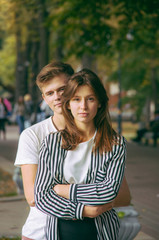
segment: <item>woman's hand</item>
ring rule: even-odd
[[[94,218],[98,216],[107,211],[111,210],[113,207],[113,202],[109,203],[103,205],[91,206],[84,206],[83,211],[83,217]]]

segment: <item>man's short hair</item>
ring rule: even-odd
[[[61,62],[54,61],[52,62],[51,62],[47,65],[42,68],[40,72],[37,76],[36,81],[36,83],[40,90],[41,90],[44,85],[55,77],[60,75],[64,74],[69,78],[73,73],[74,75],[74,71],[70,64],[65,63]]]

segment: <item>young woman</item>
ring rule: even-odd
[[[108,97],[103,85],[97,75],[88,69],[84,69],[73,75],[68,83],[63,96],[63,113],[66,123],[66,129],[57,133],[53,133],[48,135],[43,142],[40,151],[40,156],[35,186],[35,201],[38,209],[48,214],[46,237],[47,239],[74,240],[72,239],[87,240],[113,240],[117,239],[119,228],[119,224],[117,215],[114,208],[94,218],[86,218],[82,211],[85,205],[95,206],[112,202],[117,195],[123,178],[125,164],[126,150],[125,139],[117,134],[111,126],[108,108]]]
[[[1,137],[1,132],[2,130],[3,138],[4,139],[6,139],[6,126],[5,128],[7,117],[7,113],[8,111],[6,106],[4,102],[4,100],[1,96],[0,99],[0,139]]]

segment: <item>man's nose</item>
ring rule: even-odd
[[[60,99],[60,95],[61,96],[59,92],[55,91],[54,93],[54,97],[55,101],[56,99]]]

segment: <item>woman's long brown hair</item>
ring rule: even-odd
[[[104,152],[111,151],[113,144],[117,144],[118,141],[117,134],[112,127],[111,121],[108,108],[108,97],[105,89],[100,79],[95,73],[88,69],[84,69],[76,73],[72,76],[69,81],[62,98],[62,107],[63,113],[66,123],[66,129],[61,132],[62,136],[62,148],[67,149],[74,150],[78,144],[83,140],[84,133],[79,130],[76,125],[73,117],[68,107],[70,101],[73,97],[78,88],[78,87],[86,85],[90,86],[94,92],[101,106],[98,110],[96,115],[94,119],[94,123],[97,130],[97,133],[95,139],[95,144],[94,149],[95,151],[98,147],[101,154],[104,150]]]

